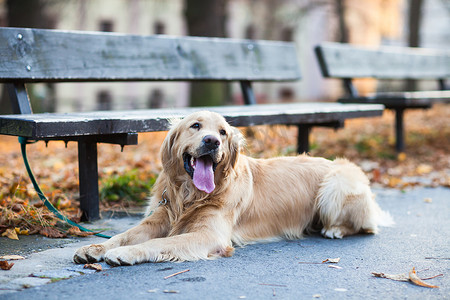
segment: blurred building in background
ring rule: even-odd
[[[446,49],[450,49],[450,1],[446,0],[242,0],[213,0],[225,6],[225,36],[233,38],[262,39],[292,41],[296,42],[303,80],[293,83],[274,83],[254,84],[258,102],[319,101],[333,101],[342,94],[340,82],[331,80],[324,80],[319,71],[313,48],[317,44],[324,41],[343,41],[355,44],[375,46],[379,44],[405,46],[409,44],[411,26],[409,19],[411,3],[419,2],[421,21],[419,25],[420,46]],[[186,5],[195,5],[196,0],[29,0],[28,2],[41,3],[43,25],[31,26],[67,30],[102,31],[143,35],[163,34],[174,35],[188,35]],[[125,83],[64,83],[52,85],[44,84],[33,85],[30,89],[34,100],[44,103],[40,107],[54,106],[54,110],[65,112],[75,110],[79,111],[189,106],[189,84],[184,82],[127,82]],[[0,27],[11,24],[7,17],[21,18],[20,14],[11,14],[7,8],[19,10],[12,7],[12,3],[28,3],[24,0],[0,0]],[[232,84],[229,88],[227,103],[238,103],[242,101],[238,84]],[[357,83],[368,93],[376,88],[373,82],[365,80]],[[57,99],[56,104],[48,99]]]

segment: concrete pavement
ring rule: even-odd
[[[54,240],[35,236],[27,237],[34,243],[29,246],[15,247],[12,240],[0,237],[0,254],[25,254],[26,260],[15,261],[15,266],[9,271],[0,271],[0,299],[211,299],[363,299],[450,299],[450,188],[434,188],[417,188],[405,191],[382,189],[375,189],[380,206],[391,213],[397,223],[395,227],[382,229],[380,234],[375,236],[363,235],[348,237],[341,240],[330,240],[314,235],[301,240],[251,245],[241,248],[237,248],[233,257],[209,261],[177,263],[150,263],[127,267],[110,268],[103,262],[104,271],[99,272],[86,270],[72,262],[73,251],[82,245],[103,240],[96,237]],[[372,276],[372,272],[395,274],[409,272],[414,266],[420,277],[428,277],[440,274],[444,275],[425,282],[440,286],[436,289],[420,287],[408,282],[400,282]],[[138,217],[104,220],[90,226],[97,228],[112,227],[111,232],[119,232],[138,222]],[[317,264],[328,258],[341,258],[337,264]],[[164,277],[184,270],[188,271],[168,279]]]

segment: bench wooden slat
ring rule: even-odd
[[[0,117],[0,134],[22,136],[37,139],[42,139],[56,137],[127,133],[163,131],[168,130],[171,119],[183,117],[192,112],[206,109],[221,113],[234,126],[247,126],[267,124],[322,124],[340,121],[350,118],[380,116],[384,108],[382,105],[348,105],[337,103],[309,103],[297,104],[281,104],[250,106],[240,106],[197,108],[163,109],[124,111],[113,111],[55,114],[6,115]]]
[[[158,80],[236,80],[259,81],[289,81],[301,79],[294,43],[287,42],[242,40],[214,38],[126,35],[114,33],[84,32],[15,28],[0,28],[0,82],[52,82],[75,81],[135,81]]]
[[[444,90],[442,91],[426,91],[404,92],[380,92],[376,94],[371,95],[368,97],[377,97],[397,99],[407,99],[411,100],[424,99],[429,99],[436,102],[446,102],[450,101],[450,90]]]
[[[338,101],[341,103],[354,103],[381,104],[385,106],[386,108],[391,109],[399,108],[403,109],[410,108],[412,109],[417,108],[430,108],[432,105],[432,101],[429,99],[411,99],[399,97],[352,97],[348,98],[340,98]]]
[[[382,47],[378,48],[360,47],[352,45],[336,43],[324,43],[315,48],[322,72],[325,77],[340,78],[361,78],[370,77],[382,79],[425,79],[450,78],[450,51],[432,49],[396,47]]]
[[[419,91],[417,92],[386,92],[370,95],[366,97],[356,97],[340,98],[338,101],[342,103],[362,103],[383,104],[387,108],[430,108],[435,103],[450,103],[450,91]]]

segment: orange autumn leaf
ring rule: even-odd
[[[96,263],[91,263],[93,264],[85,264],[83,268],[86,269],[91,269],[97,271],[97,272],[102,271],[102,266],[100,264]]]
[[[5,270],[9,270],[13,267],[14,263],[9,263],[6,261],[0,261],[0,269]]]
[[[398,161],[402,162],[406,160],[406,158],[407,158],[405,153],[404,152],[400,152],[397,156]]]
[[[390,177],[388,182],[388,186],[394,188],[401,185],[403,182],[401,178],[397,177]]]
[[[375,182],[381,182],[381,173],[380,169],[377,168],[372,171],[372,180]]]
[[[430,288],[439,288],[439,286],[434,285],[430,285],[424,282],[418,277],[414,267],[413,267],[411,271],[409,273],[409,279],[415,284],[419,286]]]

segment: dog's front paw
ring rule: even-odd
[[[334,226],[333,227],[325,228],[324,227],[321,231],[322,236],[332,239],[342,239],[344,235],[340,227]]]
[[[125,246],[113,249],[106,252],[105,257],[105,262],[112,266],[131,265],[138,264],[136,263],[144,262],[144,258],[141,251],[140,251],[134,246]]]
[[[105,247],[102,245],[97,244],[93,244],[91,245],[83,246],[76,251],[73,258],[74,262],[79,264],[90,263],[98,262],[102,260],[106,251]]]

